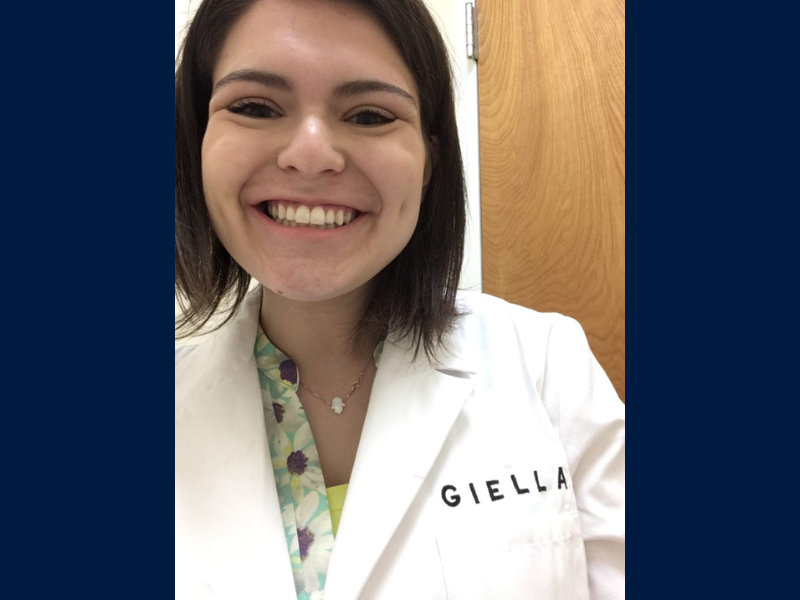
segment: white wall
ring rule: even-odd
[[[479,116],[478,105],[478,82],[477,63],[466,56],[466,23],[465,8],[468,0],[425,0],[434,13],[448,16],[442,30],[444,36],[451,41],[452,51],[451,57],[455,78],[458,127],[465,171],[469,215],[465,251],[465,262],[463,267],[460,288],[482,291],[481,217],[480,208]],[[450,8],[440,12],[440,6]]]
[[[175,0],[175,54],[176,60],[185,29],[190,19],[200,2],[199,0]]]
[[[465,12],[466,0],[425,0],[449,46],[456,84],[457,115],[466,175],[469,207],[469,219],[465,252],[465,263],[462,272],[461,287],[465,289],[482,290],[481,259],[480,198],[478,143],[477,65],[466,57]],[[201,0],[175,0],[175,47],[176,57],[187,24]],[[176,301],[176,314],[178,309]]]

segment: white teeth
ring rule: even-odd
[[[295,221],[299,224],[308,224],[310,221],[310,211],[307,206],[301,205],[296,209],[295,214]]]
[[[278,203],[268,203],[266,207],[266,213],[278,224],[295,227],[309,227],[317,229],[333,229],[350,223],[357,213],[351,209],[326,209],[321,206],[310,207],[303,205],[287,207]]]
[[[310,215],[310,223],[317,225],[324,225],[326,216],[325,213],[325,209],[319,206],[316,206],[311,210]]]

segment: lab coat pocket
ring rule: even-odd
[[[448,600],[488,600],[492,599],[517,600],[534,598],[538,600],[588,600],[588,583],[585,555],[578,512],[568,512],[542,519],[524,532],[517,531],[504,540],[502,532],[486,536],[484,527],[472,532],[469,527],[463,531],[443,533],[437,539]]]

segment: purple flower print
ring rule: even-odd
[[[300,554],[301,560],[305,560],[308,553],[309,548],[312,544],[314,540],[314,534],[306,528],[302,528],[297,531]]]
[[[278,403],[274,402],[273,401],[272,405],[275,416],[278,423],[282,423],[285,410],[283,406]]]
[[[295,364],[292,360],[287,359],[281,362],[279,367],[281,379],[285,380],[292,384],[296,384],[298,379],[297,378],[297,368]]]
[[[287,467],[289,472],[295,475],[302,475],[307,467],[308,459],[305,455],[302,450],[298,450],[291,453],[287,458]]]

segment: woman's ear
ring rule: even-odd
[[[430,136],[429,141],[426,145],[426,161],[423,178],[423,193],[426,191],[439,158],[439,140],[437,136]]]

